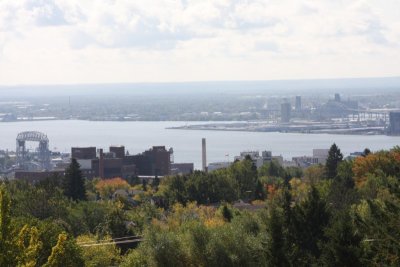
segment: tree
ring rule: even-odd
[[[261,167],[258,172],[259,176],[266,176],[279,177],[283,177],[285,173],[285,169],[275,160],[271,160],[273,161],[268,162],[261,166]]]
[[[365,148],[362,154],[363,157],[368,156],[371,152],[372,151],[368,148]]]
[[[67,233],[63,233],[59,235],[57,243],[52,249],[51,255],[49,257],[47,263],[42,266],[47,267],[57,267],[61,266],[68,267],[75,267],[84,266],[84,262],[82,257],[80,248],[73,242],[68,239]]]
[[[251,159],[247,157],[245,160],[232,164],[228,170],[228,175],[230,175],[237,183],[239,191],[239,197],[246,199],[249,198],[253,198],[255,191],[256,184],[258,179],[257,170]]]
[[[160,178],[156,175],[152,183],[153,184],[151,184],[154,189],[158,189],[158,187],[160,183]]]
[[[39,239],[39,233],[37,227],[29,227],[26,224],[21,230],[19,234],[16,242],[18,249],[18,257],[17,255],[18,266],[30,267],[34,267],[38,265],[38,260],[40,252],[42,248],[42,243]]]
[[[97,236],[86,235],[82,235],[77,237],[77,242],[84,245],[88,245],[82,250],[82,255],[85,261],[85,266],[96,267],[101,267],[118,266],[121,259],[120,255],[121,251],[114,242],[110,242],[112,236],[107,236],[100,238]],[[103,245],[100,243],[109,243]]]
[[[339,164],[343,159],[343,155],[337,145],[334,143],[331,147],[328,153],[328,156],[325,167],[327,178],[332,179],[336,177],[337,173],[337,168]]]
[[[11,203],[10,197],[4,185],[0,185],[0,266],[13,266],[13,260],[12,235],[10,209],[10,201]]]
[[[67,169],[66,168],[65,176],[63,180],[63,189],[64,193],[67,197],[72,199],[75,200],[86,200],[86,190],[84,180],[82,173],[80,169],[80,166],[76,159],[72,158],[71,163]]]
[[[270,211],[270,215],[267,223],[269,234],[269,239],[267,243],[267,249],[266,247],[267,257],[267,266],[290,266],[287,256],[289,253],[285,250],[286,246],[285,241],[286,240],[284,230],[284,221],[280,213],[277,208],[273,206]]]
[[[309,167],[304,171],[304,179],[307,183],[314,184],[318,183],[320,181],[324,178],[325,174],[325,169],[323,165],[313,165]]]
[[[143,191],[147,191],[147,181],[144,177],[142,180],[142,189]]]
[[[327,200],[330,204],[333,209],[333,212],[339,211],[348,207],[356,202],[358,198],[358,192],[354,188],[354,184],[352,166],[352,161],[345,160],[340,163],[337,169],[337,175],[335,179],[331,183],[327,197]]]
[[[328,224],[330,217],[330,215],[328,211],[326,202],[321,198],[316,188],[312,186],[308,196],[307,200],[294,207],[293,212],[293,219],[291,223],[291,229],[296,247],[295,251],[296,255],[294,257],[298,262],[309,267],[320,255],[321,251],[317,243],[324,242],[324,229]]]
[[[224,205],[222,209],[222,216],[223,216],[225,221],[230,222],[232,220],[233,216],[232,211],[226,206],[228,205]]]
[[[333,224],[326,230],[327,242],[323,246],[323,251],[321,257],[321,265],[326,266],[347,266],[351,267],[364,266],[361,262],[362,254],[362,248],[361,246],[362,236],[353,224],[352,220],[347,211],[339,213],[333,221]]]
[[[115,192],[116,190],[123,189],[128,190],[130,187],[129,183],[125,180],[119,177],[115,177],[117,178],[99,180],[94,187],[101,197],[103,199],[110,199]]]
[[[260,181],[261,180],[257,180],[255,191],[255,199],[260,200],[265,200],[266,196],[266,192],[264,186]]]

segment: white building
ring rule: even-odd
[[[328,157],[329,151],[329,149],[313,149],[313,157],[318,159],[318,164],[325,164]]]
[[[313,149],[313,156],[305,156],[293,157],[292,160],[298,167],[306,168],[312,165],[321,164],[325,164],[328,157],[329,149]]]
[[[240,153],[240,156],[235,156],[235,161],[238,160],[240,161],[245,159],[248,155],[252,160],[254,164],[255,164],[257,168],[260,168],[263,164],[272,160],[272,152],[270,151],[262,151],[261,156],[260,155],[259,151],[246,151]]]

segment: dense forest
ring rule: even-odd
[[[208,173],[197,171],[191,174],[165,177],[148,184],[135,177],[127,179],[85,180],[76,161],[72,160],[64,178],[52,177],[32,185],[22,181],[3,181],[0,186],[0,266],[222,266],[400,266],[400,148],[372,153],[367,148],[362,156],[351,160],[345,159],[336,145],[332,145],[326,165],[315,165],[306,169],[294,168],[284,168],[274,161],[267,163],[257,170],[250,158],[234,163],[228,168]],[[131,237],[138,239],[137,244],[129,249],[116,242]]]

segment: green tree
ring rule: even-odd
[[[166,177],[163,181],[164,186],[165,184],[165,189],[163,193],[164,196],[167,202],[167,205],[172,205],[176,202],[178,202],[184,204],[187,202],[187,195],[185,183],[188,178],[187,176],[176,175],[174,176]]]
[[[147,181],[144,177],[142,180],[142,189],[143,191],[147,191]]]
[[[337,145],[334,143],[331,147],[328,153],[328,156],[325,167],[326,173],[327,178],[332,179],[336,177],[337,173],[337,169],[339,164],[343,159],[343,155]]]
[[[275,207],[271,207],[269,219],[267,223],[268,230],[269,234],[269,239],[267,243],[267,247],[266,249],[267,255],[266,260],[267,258],[267,266],[290,266],[288,258],[288,251],[284,249],[288,247],[285,243],[284,221],[277,208]]]
[[[265,200],[266,196],[266,191],[263,184],[262,184],[260,180],[257,180],[255,191],[255,199],[260,200]]]
[[[223,216],[225,221],[230,222],[232,220],[233,216],[231,209],[228,208],[227,205],[224,205],[222,208],[222,216]]]
[[[363,157],[368,156],[370,153],[371,155],[371,150],[369,148],[365,148],[362,154]]]
[[[84,246],[82,250],[82,255],[85,261],[85,267],[101,267],[118,266],[121,259],[120,253],[121,253],[120,249],[118,248],[116,244],[110,241],[111,237],[106,235],[103,239],[97,236],[86,235],[82,235],[77,237],[77,243]],[[100,244],[102,243],[109,243],[107,244]]]
[[[160,183],[160,178],[156,175],[152,183],[153,184],[151,184],[154,189],[157,189]]]
[[[228,175],[234,179],[237,183],[239,191],[239,197],[246,199],[253,198],[255,193],[255,189],[258,178],[257,170],[251,159],[247,158],[245,160],[232,164],[228,170]]]
[[[321,251],[318,245],[320,242],[324,242],[324,229],[328,224],[330,219],[330,215],[328,211],[326,202],[321,198],[316,188],[312,186],[307,198],[305,201],[295,206],[293,210],[293,219],[291,223],[291,230],[294,238],[295,248],[294,260],[296,258],[296,262],[308,266],[317,259],[319,258]]]
[[[11,203],[10,197],[4,185],[0,185],[0,266],[13,266],[13,261],[16,255],[13,255],[12,232],[11,224],[10,207]]]
[[[355,190],[354,185],[353,175],[352,168],[352,161],[346,161],[342,161],[339,165],[337,169],[337,175],[330,185],[329,191],[327,199],[333,209],[333,212],[339,211],[348,208],[358,200],[358,192]]]
[[[86,191],[84,178],[80,169],[80,166],[76,159],[72,158],[71,163],[67,169],[66,168],[65,176],[63,180],[63,189],[64,193],[67,197],[72,199],[75,200],[86,200]]]
[[[343,211],[334,218],[332,224],[325,232],[327,238],[327,242],[323,244],[322,248],[321,265],[326,266],[335,266],[352,267],[363,266],[361,261],[362,257],[362,248],[361,246],[362,236],[354,225],[352,219],[347,211]]]
[[[283,177],[285,173],[285,169],[275,160],[272,160],[272,161],[265,163],[258,171],[259,176],[266,176],[279,177]]]

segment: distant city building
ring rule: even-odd
[[[269,162],[272,160],[272,152],[270,151],[264,151],[261,153],[261,157],[259,151],[244,151],[246,152],[241,152],[239,156],[236,156],[234,157],[235,161],[238,160],[240,161],[245,159],[248,155],[249,156],[257,168],[260,168],[264,163]]]
[[[110,152],[114,153],[116,158],[124,158],[125,156],[125,147],[123,146],[110,146],[110,149],[109,147]]]
[[[390,112],[389,115],[389,123],[388,134],[391,135],[400,135],[400,112]]]
[[[329,149],[313,149],[313,156],[305,156],[293,157],[292,160],[298,167],[304,168],[308,167],[312,165],[321,164],[325,164],[328,157]]]
[[[347,157],[345,158],[349,160],[350,160],[360,157],[365,156],[364,152],[353,152]]]
[[[214,171],[220,169],[227,168],[233,163],[231,162],[215,162],[213,163],[209,163],[207,169],[209,172]]]
[[[304,168],[309,167],[309,166],[318,164],[318,159],[312,156],[299,156],[297,157],[293,157],[292,160],[296,165],[298,167]]]
[[[202,138],[202,169],[205,173],[207,170],[207,160],[206,143],[206,139],[204,138]]]
[[[282,123],[286,123],[290,122],[291,116],[291,104],[287,102],[281,104],[281,121]]]
[[[318,164],[325,164],[328,157],[329,151],[329,149],[313,149],[313,157],[317,159],[318,160]]]
[[[302,107],[301,96],[296,96],[295,107],[295,111],[298,112],[302,110]]]
[[[71,150],[71,158],[80,159],[92,159],[96,158],[96,147],[72,147]]]
[[[163,146],[155,146],[148,150],[140,154],[134,155],[126,155],[124,146],[111,146],[108,152],[104,152],[100,148],[97,152],[95,147],[80,148],[74,147],[71,150],[71,157],[77,159],[83,173],[88,178],[98,177],[103,178],[121,177],[125,178],[136,175],[149,176],[160,176],[169,175],[171,170],[171,156],[172,150],[168,150]]]
[[[344,101],[342,101],[339,94],[336,94],[334,100],[330,100],[326,103],[321,106],[318,110],[318,114],[320,115],[320,119],[340,118],[344,118],[348,116],[348,115],[357,114],[358,107],[358,103],[359,102],[350,100]]]
[[[57,177],[61,178],[65,176],[65,171],[63,170],[59,170],[61,171],[16,171],[14,175],[15,180],[21,180],[34,184],[36,183],[44,180],[51,177]]]
[[[171,163],[171,173],[172,175],[181,174],[188,174],[193,173],[194,169],[194,164],[192,163]]]
[[[137,167],[138,175],[151,176],[164,176],[170,174],[171,166],[171,151],[166,149],[165,146],[153,146],[152,148],[140,154],[132,156],[129,156],[133,164]]]

